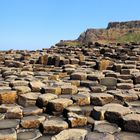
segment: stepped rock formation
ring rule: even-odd
[[[48,49],[44,49],[35,51],[22,51],[18,50],[0,51],[0,140],[140,140],[140,43],[118,44],[109,44],[91,43],[78,45],[78,41],[69,42],[62,41],[62,42]],[[120,24],[120,23],[110,23],[107,30],[116,30]],[[131,22],[125,29],[130,27],[136,22]],[[127,23],[121,23],[123,27]],[[101,32],[104,30],[96,30]]]

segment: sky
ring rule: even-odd
[[[61,40],[65,40],[76,39],[83,32],[88,28],[106,28],[109,21],[123,21],[136,20],[140,20],[140,0],[0,0],[0,50],[19,49],[17,50],[24,49],[33,50],[45,48],[48,48]]]

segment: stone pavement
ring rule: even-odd
[[[104,45],[95,43],[95,44],[84,45],[80,47],[68,46],[53,46],[49,49],[45,49],[34,51],[20,51],[16,50],[2,51],[0,53],[0,140],[127,140],[140,140],[140,44],[110,45]]]

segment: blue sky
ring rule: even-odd
[[[0,0],[0,50],[15,49],[31,49],[29,50],[45,48],[49,47],[57,42],[62,39],[76,39],[80,33],[84,31],[88,28],[101,28],[106,27],[109,21],[119,21],[136,20],[140,20],[140,0]]]

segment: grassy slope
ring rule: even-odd
[[[140,43],[140,32],[135,32],[131,33],[126,33],[126,34],[122,36],[117,38],[117,42],[122,43],[135,42]]]

